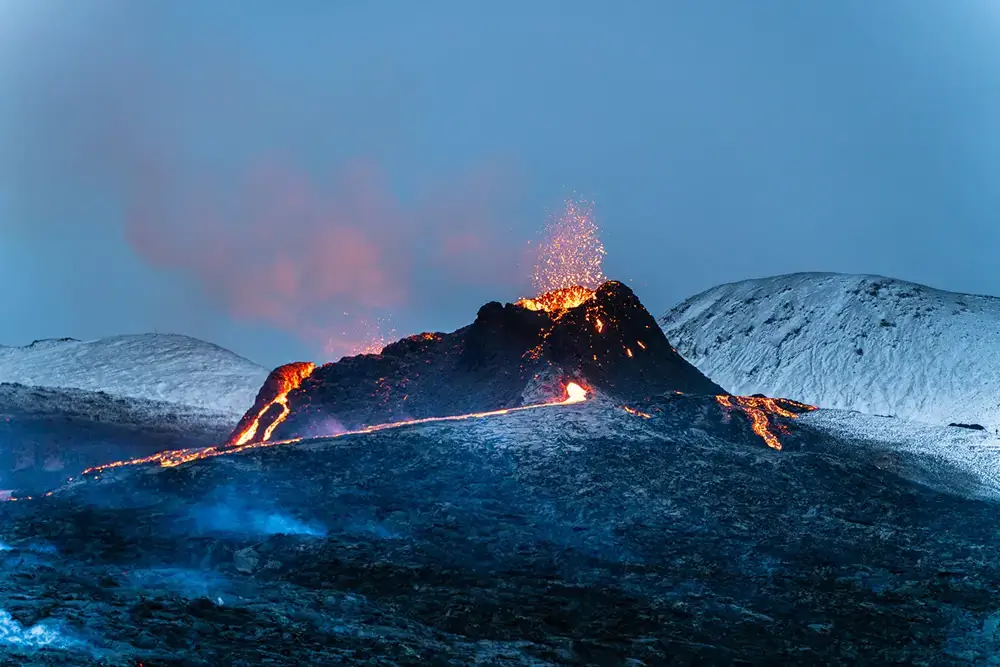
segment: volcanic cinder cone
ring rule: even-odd
[[[325,435],[375,424],[419,418],[454,415],[516,407],[548,377],[576,381],[624,401],[671,392],[718,395],[726,393],[675,352],[653,318],[627,286],[610,280],[594,291],[576,287],[513,304],[488,303],[481,308],[474,323],[451,333],[424,333],[392,343],[377,355],[361,355],[306,371],[300,363],[276,369],[228,442],[233,444]],[[294,376],[296,384],[279,379]],[[550,398],[558,399],[558,387]]]

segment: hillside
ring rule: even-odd
[[[215,412],[239,415],[254,401],[257,390],[269,373],[266,369],[221,347],[193,338],[178,335],[144,334],[109,337],[91,341],[60,339],[38,341],[23,347],[0,346],[0,381],[33,386],[70,388],[105,392],[119,396],[192,406]]]
[[[713,380],[736,394],[761,393],[792,398],[824,407],[850,409],[873,414],[893,415],[931,423],[980,423],[992,429],[1000,428],[1000,345],[1000,299],[942,291],[917,284],[877,276],[822,273],[800,273],[720,285],[684,301],[657,320],[668,338],[683,356]]]
[[[121,459],[146,456],[162,450],[211,445],[222,441],[232,427],[232,413],[207,411],[198,407],[117,396],[107,393],[65,388],[33,387],[15,384],[0,383],[0,488],[36,491],[50,488],[89,467]]]

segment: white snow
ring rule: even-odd
[[[220,347],[194,338],[178,335],[144,334],[118,336],[89,341],[66,339],[39,341],[23,347],[0,346],[0,382],[19,383],[24,385],[101,391],[118,396],[151,400],[194,407],[214,412],[241,415],[252,403],[269,370]]]
[[[997,430],[1000,422],[1000,298],[947,292],[908,282],[876,276],[823,273],[799,273],[721,285],[690,298],[663,315],[659,321],[668,339],[686,359],[730,392],[786,397],[825,407],[896,416],[931,423],[977,423]]]
[[[932,465],[923,465],[916,469],[912,461],[900,466],[899,473],[938,488],[962,495],[1000,500],[1000,438],[990,432],[957,427],[931,425],[902,419],[873,416],[850,411],[822,409],[801,415],[796,425],[815,429],[840,438],[851,450],[851,455],[861,455],[863,451],[908,453],[925,457]]]

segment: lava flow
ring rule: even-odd
[[[762,438],[769,447],[781,451],[782,446],[778,438],[771,430],[769,415],[775,415],[795,420],[799,415],[780,406],[778,399],[754,396],[736,396],[718,395],[715,400],[728,412],[734,409],[739,409],[746,413],[751,422],[751,427],[756,434]],[[787,399],[780,399],[785,403],[805,411],[815,410],[817,407]],[[775,424],[775,429],[786,434],[787,430],[782,424]]]
[[[588,400],[589,390],[576,382],[568,382],[565,386],[566,397],[560,400],[489,411],[450,416],[421,418],[373,425],[354,430],[318,437],[313,439],[331,439],[351,435],[365,434],[415,425],[440,422],[447,422],[504,415],[527,410],[580,403]],[[173,467],[196,460],[234,453],[245,450],[301,442],[301,437],[287,440],[267,441],[237,445],[166,451],[145,457],[114,462],[93,467],[83,471],[83,475],[99,473],[108,470],[128,466],[156,463],[163,467]]]
[[[290,411],[287,400],[288,393],[299,387],[315,370],[315,364],[311,362],[295,362],[280,367],[271,373],[258,394],[255,404],[259,409],[247,413],[241,421],[227,443],[232,446],[243,446],[254,438],[261,426],[261,420],[274,405],[281,405],[281,411],[265,428],[261,440],[268,440],[276,427],[287,417]]]

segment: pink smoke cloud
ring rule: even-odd
[[[498,221],[492,218],[484,187],[470,194],[457,189],[446,198],[425,201],[408,210],[389,190],[384,177],[369,163],[342,166],[326,189],[316,187],[305,173],[273,163],[253,170],[243,185],[228,192],[209,192],[199,188],[182,188],[147,173],[125,220],[125,235],[132,248],[154,267],[186,274],[236,319],[267,324],[294,333],[313,345],[322,345],[332,357],[368,350],[387,333],[371,326],[381,312],[420,305],[429,295],[414,294],[416,286],[475,282],[501,285],[517,283],[515,241],[498,239]]]
[[[269,325],[294,334],[319,351],[333,338],[334,356],[362,346],[371,336],[369,324],[388,314],[427,313],[429,323],[458,298],[511,298],[527,277],[519,268],[522,240],[510,231],[521,191],[510,170],[486,165],[449,175],[421,169],[419,157],[399,152],[417,98],[401,64],[384,63],[375,67],[336,64],[323,68],[323,80],[291,76],[297,69],[274,71],[262,67],[237,33],[210,31],[169,47],[143,39],[143,29],[159,25],[171,14],[167,6],[112,1],[99,16],[87,9],[66,14],[75,29],[61,32],[45,26],[23,59],[0,132],[0,182],[36,202],[53,202],[61,211],[87,208],[91,196],[112,212],[87,224],[112,224],[119,210],[128,246],[150,267],[181,278],[176,284],[193,284],[209,304],[239,321]],[[396,159],[410,166],[405,174],[383,170]]]

